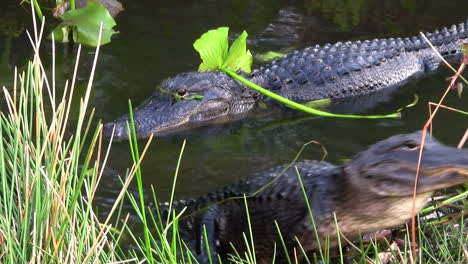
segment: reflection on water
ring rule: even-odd
[[[127,97],[136,105],[150,95],[162,80],[178,73],[197,69],[199,60],[192,46],[193,41],[206,30],[228,24],[234,33],[246,29],[250,34],[250,48],[254,53],[271,49],[278,50],[349,39],[359,39],[416,34],[420,30],[431,30],[441,26],[463,21],[468,5],[467,1],[427,1],[407,0],[403,1],[335,0],[274,1],[270,0],[206,1],[123,1],[125,10],[117,19],[119,33],[110,44],[102,48],[91,99],[96,108],[96,116],[108,122],[127,111]],[[264,110],[247,119],[217,126],[202,128],[182,134],[155,139],[147,155],[143,165],[144,184],[156,186],[160,198],[167,198],[171,187],[173,174],[183,139],[188,138],[177,185],[177,197],[184,197],[201,194],[219,187],[251,173],[289,162],[304,143],[313,140],[320,141],[329,151],[328,161],[335,162],[348,158],[368,145],[394,134],[419,130],[427,116],[427,101],[436,101],[446,85],[445,78],[450,73],[442,72],[429,78],[408,84],[388,99],[373,106],[366,113],[389,113],[411,102],[415,93],[420,94],[420,104],[403,112],[403,118],[395,120],[351,120],[313,117],[305,117],[290,110],[272,109]],[[30,52],[28,41],[23,34],[17,38],[0,34],[1,67],[0,84],[11,87],[12,65],[22,66]],[[467,126],[466,117],[451,113],[443,112],[436,118],[434,130],[442,141],[454,144]],[[108,166],[113,170],[104,180],[103,187],[113,191],[119,183],[114,174],[124,175],[130,161],[127,143],[114,143]],[[61,87],[67,78],[71,77],[76,47],[68,45],[57,45],[57,87]],[[76,98],[81,95],[87,82],[93,54],[91,49],[84,49],[78,75]],[[303,154],[303,159],[319,159],[322,154],[319,147],[311,146]],[[448,97],[447,104],[466,110],[462,102],[467,98],[466,93],[460,100],[453,94]],[[44,42],[42,55],[50,59],[50,43]],[[100,199],[105,201],[108,194],[103,188]],[[44,60],[45,68],[51,68],[51,61]],[[21,8],[18,12],[27,15]]]

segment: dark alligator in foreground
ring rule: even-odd
[[[276,240],[277,252],[282,252],[274,222],[275,219],[281,229],[287,247],[291,250],[296,247],[295,236],[299,239],[307,253],[317,248],[317,242],[303,195],[296,174],[296,167],[301,177],[310,204],[320,239],[329,238],[331,247],[337,246],[337,240],[334,213],[341,233],[350,240],[355,239],[361,234],[395,226],[405,223],[411,216],[414,180],[417,164],[421,132],[411,134],[397,135],[377,143],[357,155],[348,163],[338,166],[326,162],[310,161],[297,162],[292,167],[282,166],[257,174],[221,190],[187,202],[181,202],[174,206],[178,212],[187,206],[184,216],[199,211],[179,223],[179,230],[182,237],[203,264],[207,261],[202,234],[202,224],[206,226],[208,242],[212,250],[224,258],[231,250],[230,241],[242,256],[245,249],[242,232],[249,233],[243,198],[219,202],[225,199],[251,194],[267,184],[286,169],[285,173],[273,184],[255,196],[247,199],[257,259],[259,263],[269,263],[273,253],[273,245]],[[468,181],[468,150],[449,147],[429,138],[425,143],[418,183],[416,203],[416,210],[420,210],[426,203],[434,191],[463,183]]]
[[[436,70],[442,62],[420,35],[409,38],[396,38],[341,42],[312,47],[293,52],[267,65],[254,70],[251,74],[245,75],[249,80],[289,99],[299,102],[304,102],[326,98],[347,98],[370,93],[387,88],[401,86],[411,78],[426,75]],[[181,74],[162,82],[161,89],[133,110],[137,135],[142,138],[152,133],[163,134],[200,126],[210,123],[223,122],[238,118],[253,109],[258,101],[270,101],[221,72],[190,72]],[[446,60],[455,61],[462,57],[461,44],[468,41],[468,22],[430,33],[425,34]],[[129,115],[124,115],[113,122],[107,123],[104,128],[104,135],[110,136],[115,125],[114,139],[126,139],[126,123]],[[203,100],[188,100],[193,95],[203,96]]]

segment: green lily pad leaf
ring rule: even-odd
[[[216,70],[221,68],[228,51],[228,27],[221,27],[217,29],[210,30],[202,35],[200,38],[195,41],[193,45],[194,49],[198,51],[202,60],[202,62],[199,67],[199,71]]]
[[[116,24],[106,8],[94,0],[88,0],[86,7],[65,12],[61,18],[65,21],[59,25],[53,32],[55,38],[59,41],[64,41],[64,35],[58,34],[58,28],[62,28],[71,26],[73,29],[73,39],[75,42],[90,46],[96,46],[97,44],[100,26],[102,21],[102,30],[101,45],[109,43],[112,35],[117,33],[112,29]]]
[[[233,43],[230,48],[226,58],[224,61],[223,66],[231,70],[236,71],[241,68],[244,72],[249,73],[251,72],[251,67],[253,60],[253,58],[249,50],[246,49],[246,41],[248,35],[246,31],[243,31],[239,36]]]
[[[229,27],[221,27],[213,30],[210,30],[202,35],[201,37],[194,42],[193,47],[199,52],[202,62],[199,67],[198,71],[219,70],[226,68],[235,71],[241,69],[248,73],[251,71],[251,67],[253,60],[251,53],[246,48],[246,40],[248,35],[244,30],[233,43],[229,49],[228,38]]]
[[[239,60],[238,66],[237,64],[238,69],[242,69],[244,72],[249,73],[251,72],[251,66],[253,62],[253,57],[249,50],[247,50],[247,52],[242,56],[240,62]]]
[[[71,28],[67,26],[64,26],[62,27],[59,26],[55,28],[52,33],[54,36],[54,40],[63,43],[67,43],[71,40],[69,40],[69,36]]]

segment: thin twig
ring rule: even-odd
[[[457,146],[458,149],[461,149],[464,145],[466,142],[468,138],[468,128],[465,132],[464,136],[462,138]]]
[[[457,71],[455,75],[451,79],[449,85],[440,99],[433,112],[428,119],[424,125],[421,137],[419,153],[418,154],[418,160],[415,178],[414,184],[413,195],[412,209],[411,228],[411,249],[412,247],[411,261],[413,262],[416,257],[416,223],[415,219],[416,213],[416,201],[417,187],[420,168],[425,139],[427,130],[433,119],[436,113],[437,113],[449,91],[450,91],[458,77],[459,77],[461,73],[464,69],[466,64],[466,59],[464,58]],[[436,49],[435,51],[437,54],[438,52]],[[431,47],[435,48],[431,44]]]

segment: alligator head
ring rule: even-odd
[[[345,234],[354,235],[358,232],[370,232],[398,225],[406,222],[411,216],[413,201],[413,195],[415,179],[420,149],[421,132],[394,136],[370,146],[367,150],[358,154],[348,163],[342,166],[343,177],[339,178],[342,182],[338,188],[343,195],[338,197],[337,219]],[[427,135],[422,154],[416,192],[416,210],[420,210],[426,203],[434,191],[463,183],[468,181],[468,150],[449,147],[444,145]]]
[[[200,126],[212,122],[222,122],[238,114],[246,112],[254,106],[255,101],[246,88],[223,73],[219,72],[190,72],[177,75],[174,78],[163,81],[159,90],[133,110],[133,114],[137,137],[144,137],[154,133],[160,135],[170,131],[172,132]],[[127,122],[129,118],[128,114],[118,118],[113,122],[105,124],[104,129],[104,135],[109,138],[114,130],[114,139],[125,139],[127,136]]]

